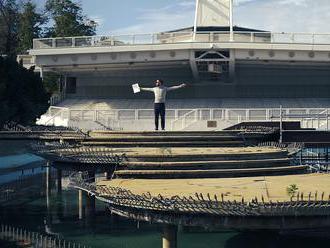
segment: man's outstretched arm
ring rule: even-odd
[[[142,91],[145,91],[154,92],[154,88],[148,88],[140,87],[141,92]]]
[[[170,91],[182,88],[186,87],[186,84],[180,84],[180,85],[169,87],[168,86],[167,91]]]

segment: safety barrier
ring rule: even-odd
[[[234,31],[232,37],[230,32],[223,32],[167,32],[147,34],[118,35],[106,36],[107,35],[99,36],[62,37],[52,38],[33,39],[33,49],[79,48],[93,47],[126,46],[139,45],[162,44],[189,43],[253,43],[276,44],[330,44],[330,33],[287,33],[283,32],[279,33],[273,32],[254,32]]]
[[[48,235],[43,234],[36,232],[29,231],[23,228],[15,227],[9,225],[1,224],[0,235],[0,239],[8,241],[17,243],[21,247],[49,248],[91,248],[88,246],[83,245],[70,241],[69,241]]]

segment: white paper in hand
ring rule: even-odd
[[[139,84],[133,84],[132,86],[134,94],[135,93],[141,92],[140,91],[140,89]]]

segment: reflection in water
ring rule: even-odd
[[[58,196],[53,190],[49,200],[49,208],[47,208],[46,194],[42,199],[33,200],[23,205],[12,206],[11,208],[2,209],[1,214],[1,221],[5,223],[20,227],[24,227],[32,231],[52,234],[57,237],[77,242],[98,248],[109,247],[143,248],[160,247],[161,241],[161,226],[159,225],[142,222],[138,223],[134,221],[124,219],[117,216],[113,216],[106,210],[106,206],[97,201],[95,217],[90,220],[79,220],[78,215],[78,193],[75,191],[70,191],[64,190],[62,195]],[[191,248],[236,248],[243,247],[252,248],[298,247],[302,248],[306,247],[321,247],[322,243],[329,243],[330,239],[326,240],[317,238],[307,238],[291,236],[281,236],[275,233],[267,232],[261,232],[239,233],[227,231],[208,231],[202,228],[194,228],[180,227],[178,235],[178,247]]]
[[[280,235],[276,233],[268,232],[248,232],[244,233],[238,234],[228,240],[225,245],[225,248],[235,248],[244,246],[244,248],[279,248],[277,247],[286,248],[290,248],[297,247],[301,248],[322,247],[329,247],[324,245],[329,243],[329,237],[319,238],[313,238],[300,235],[299,236],[291,235]]]
[[[44,188],[38,190],[44,192],[41,197],[31,197],[26,194],[24,199],[15,200],[0,207],[0,223],[3,223],[18,227],[23,227],[31,231],[45,233],[93,247],[98,248],[110,247],[119,248],[123,247],[130,248],[152,248],[161,246],[161,234],[162,226],[143,222],[138,223],[134,221],[121,218],[115,215],[111,215],[104,204],[96,200],[96,215],[92,218],[79,220],[78,201],[78,191],[64,190],[59,196],[56,192],[53,181],[52,186],[53,191],[49,192]],[[179,227],[178,240],[178,247],[183,248],[250,248],[297,247],[301,248],[320,247],[326,247],[330,242],[330,237],[327,239],[316,238],[301,236],[281,236],[275,233],[267,232],[258,232],[240,233],[222,230],[210,231],[200,228],[195,228]],[[0,146],[0,156],[11,155],[4,152]],[[22,143],[19,143],[21,153],[26,153],[27,151],[23,149]]]

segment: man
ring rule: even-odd
[[[162,130],[165,130],[165,110],[166,92],[182,88],[186,86],[186,84],[182,84],[177,86],[168,87],[164,86],[164,81],[159,79],[155,81],[156,87],[150,88],[140,88],[141,91],[148,91],[153,92],[155,97],[154,104],[155,124],[155,130],[158,130],[159,122],[159,115],[161,118],[161,126]]]

